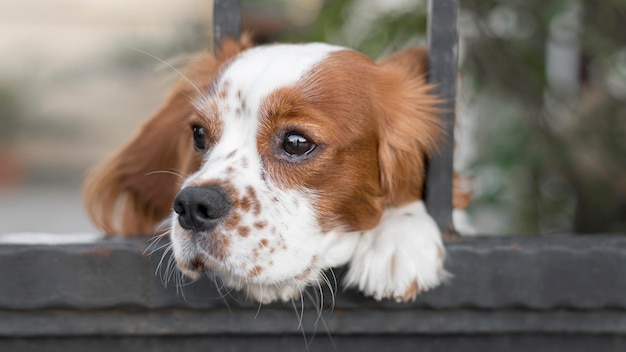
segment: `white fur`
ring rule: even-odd
[[[256,115],[263,99],[278,88],[288,87],[296,83],[329,55],[334,52],[347,49],[342,47],[321,43],[311,43],[307,44],[280,44],[256,47],[242,52],[222,73],[217,82],[216,89],[228,84],[230,93],[240,91],[245,98],[248,106],[253,107],[254,110],[250,111],[251,116]],[[204,99],[197,104],[202,110],[202,103],[208,103],[211,99]],[[233,96],[228,97],[231,101],[237,97]]]
[[[423,202],[417,201],[401,207],[387,209],[379,225],[375,228],[363,233],[351,260],[349,270],[345,278],[346,285],[355,286],[365,294],[379,300],[385,298],[393,298],[397,300],[407,300],[407,292],[415,281],[420,292],[426,291],[438,285],[447,275],[443,268],[443,257],[444,251],[439,229],[434,221],[427,212]]]

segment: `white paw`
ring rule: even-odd
[[[349,286],[355,286],[365,294],[379,300],[391,297],[397,301],[404,301],[413,300],[418,293],[426,291],[436,286],[445,279],[448,275],[443,268],[445,253],[438,227],[427,212],[423,202],[417,201],[398,208],[387,209],[380,224],[375,228],[363,233],[350,263],[350,267],[345,278],[345,283]]]

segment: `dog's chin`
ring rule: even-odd
[[[247,297],[262,303],[268,303],[279,300],[284,301],[289,301],[295,299],[300,299],[303,291],[306,287],[313,284],[318,285],[322,280],[323,270],[318,268],[307,268],[300,271],[295,275],[287,275],[275,276],[270,274],[260,275],[256,277],[243,276],[234,270],[225,268],[224,265],[209,257],[197,255],[188,257],[192,260],[182,261],[177,259],[176,264],[181,273],[192,280],[197,280],[209,272],[216,275],[209,275],[220,281],[220,284],[232,289],[241,291],[245,293]]]
[[[279,300],[285,302],[302,299],[303,290],[312,284],[318,284],[323,281],[321,271],[313,269],[307,269],[298,275],[292,277],[277,279],[268,278],[258,279],[256,278],[252,279],[240,276],[235,274],[212,270],[190,269],[189,267],[179,266],[179,270],[186,276],[193,280],[199,279],[208,271],[216,273],[219,279],[223,285],[229,288],[244,292],[247,297],[264,304]]]
[[[299,275],[281,280],[271,281],[272,280],[265,281],[261,280],[253,281],[245,281],[240,278],[232,277],[223,280],[227,286],[232,287],[245,293],[247,297],[264,304],[276,301],[280,301],[287,302],[293,300],[301,300],[305,289],[313,284],[319,285],[322,280],[322,276],[321,272],[313,269],[307,269]]]

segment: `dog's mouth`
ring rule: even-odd
[[[186,276],[194,280],[199,279],[205,272],[210,271],[208,263],[204,260],[198,255],[191,259],[186,261],[181,260],[175,257],[177,269]]]
[[[193,272],[198,272],[200,273],[206,271],[205,265],[203,261],[198,257],[197,257],[193,259],[192,259],[189,265],[189,270]]]

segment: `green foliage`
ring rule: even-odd
[[[408,11],[393,11],[376,14],[368,27],[354,39],[354,35],[350,35],[346,29],[346,22],[359,21],[357,12],[355,8],[355,0],[337,0],[328,2],[314,25],[306,30],[298,33],[283,36],[281,40],[286,41],[308,42],[313,41],[330,42],[334,44],[347,46],[373,57],[378,57],[384,53],[401,48],[410,42],[418,40],[424,46],[427,20],[425,9],[418,0]]]

